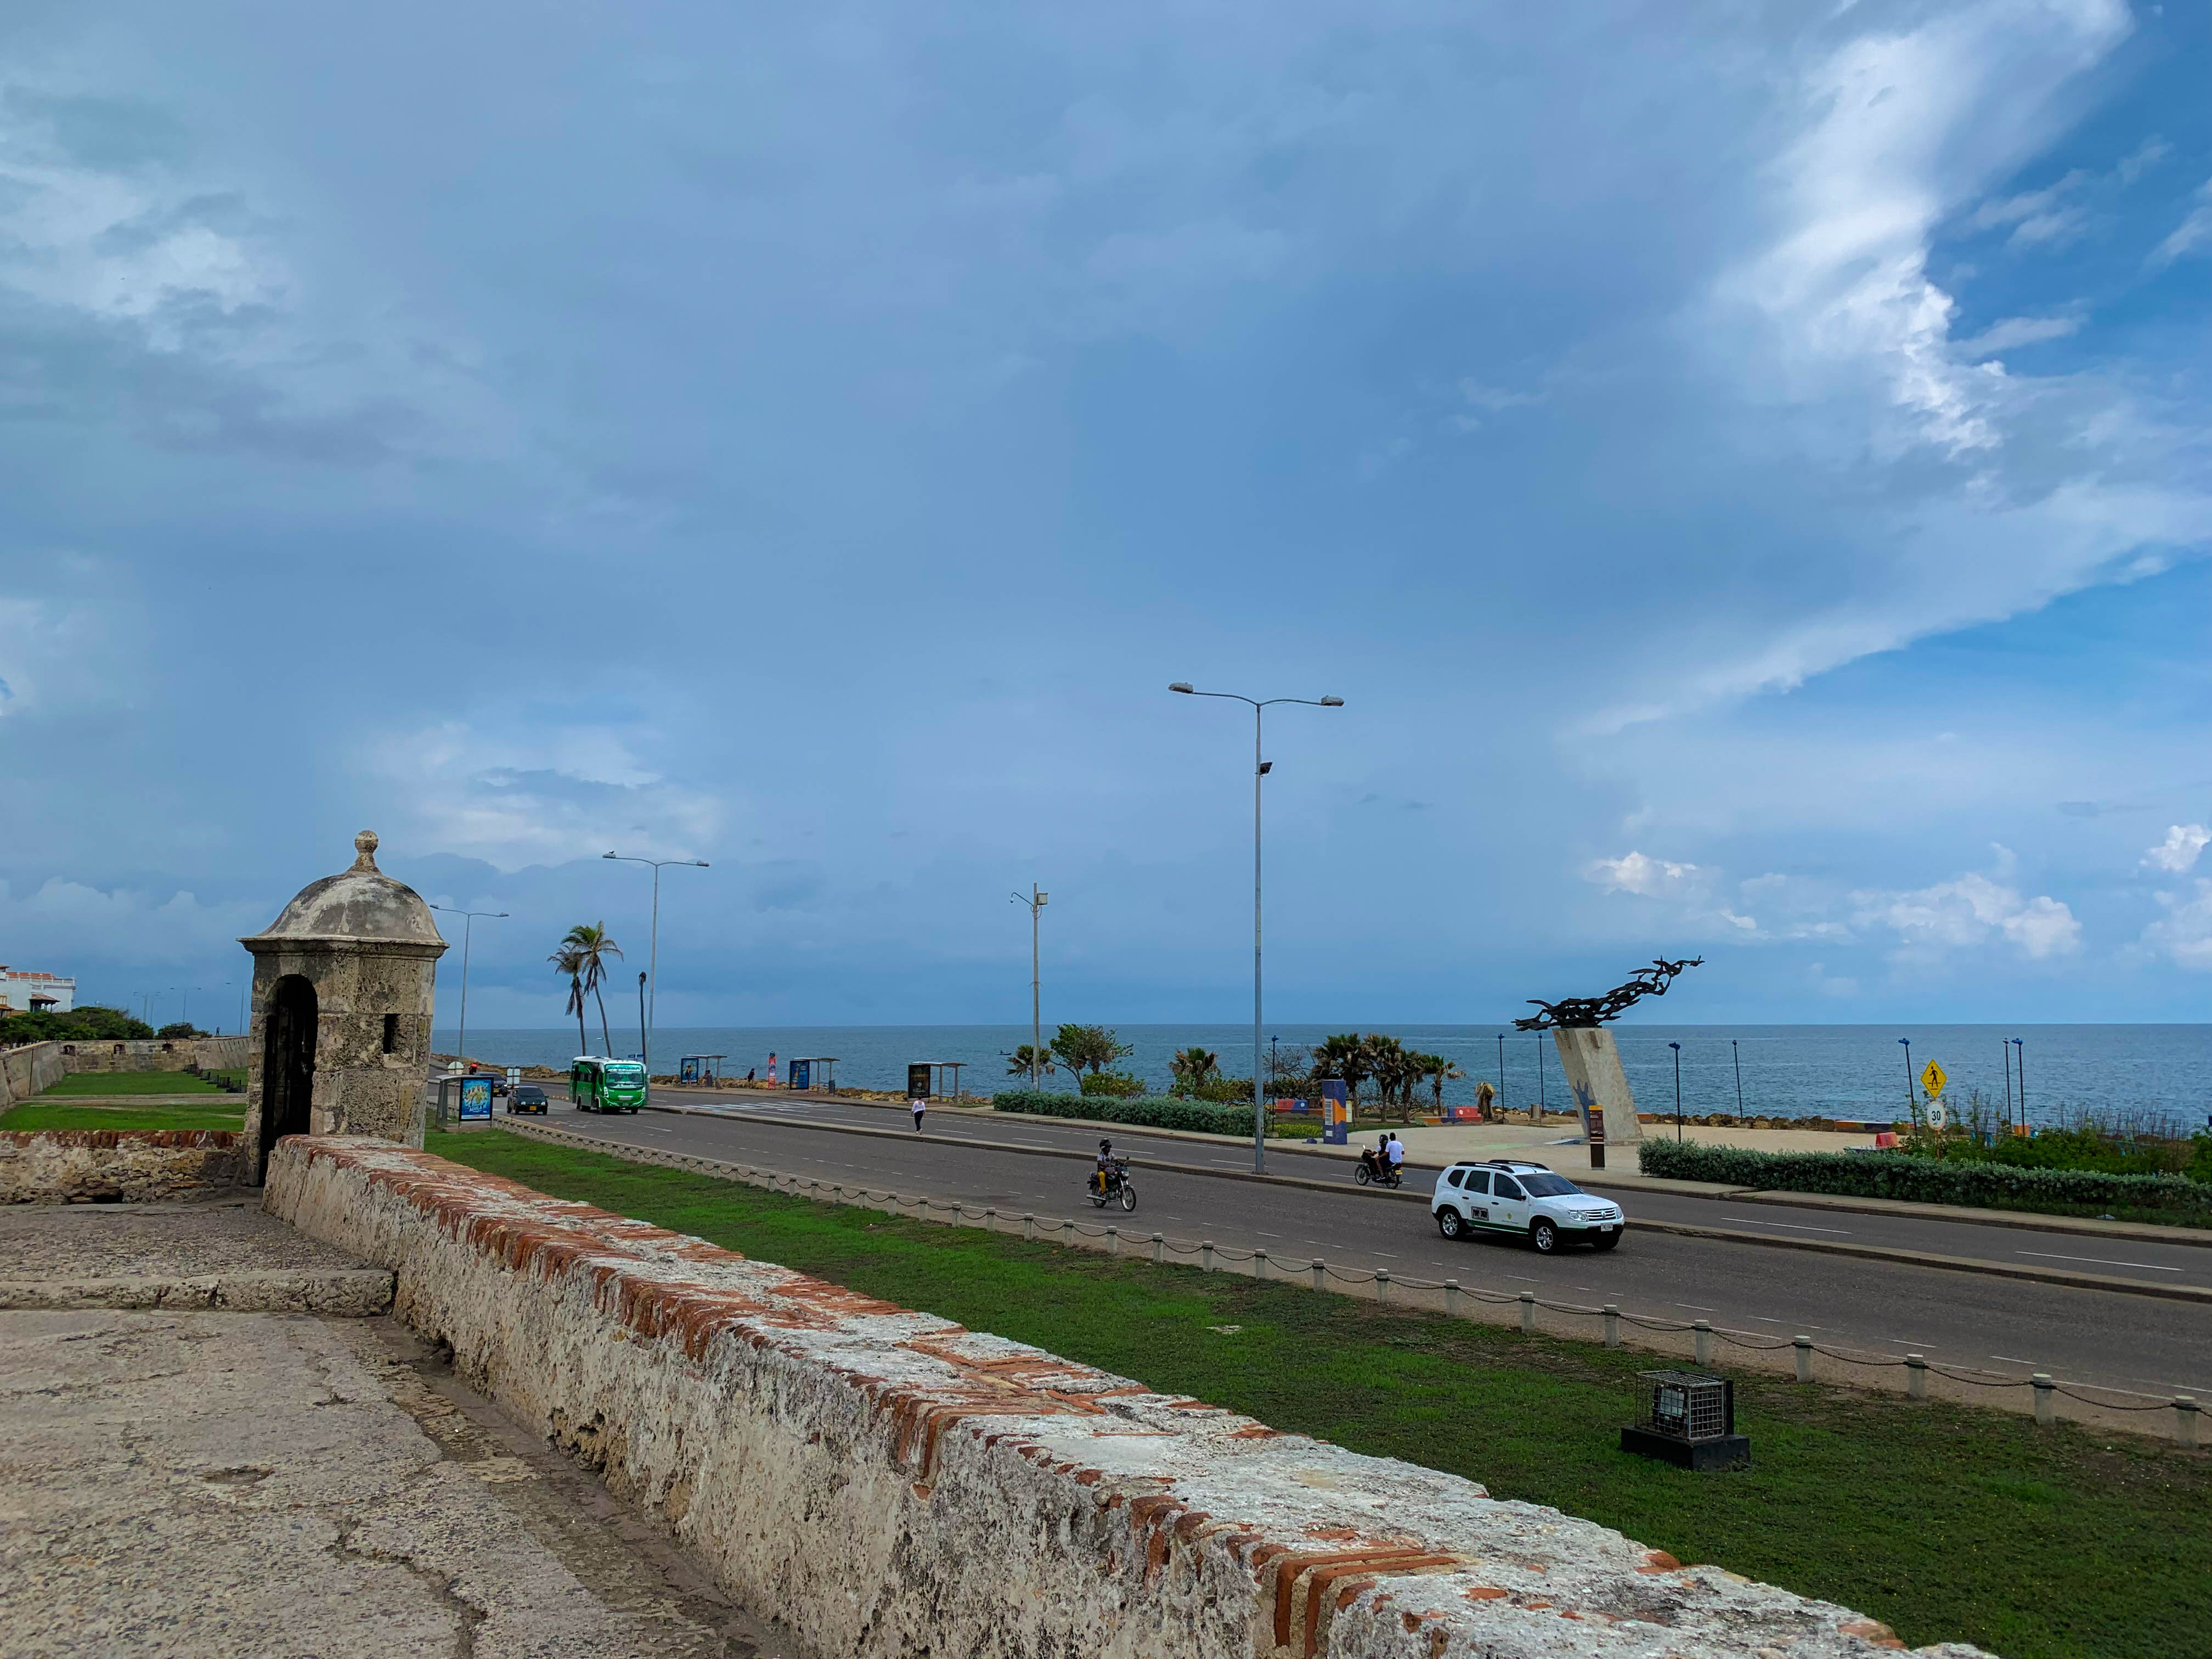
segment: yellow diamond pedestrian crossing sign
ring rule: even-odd
[[[1948,1075],[1938,1063],[1931,1060],[1919,1076],[1926,1095],[1932,1100],[1941,1096],[1948,1081]]]

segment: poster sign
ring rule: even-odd
[[[464,1122],[473,1120],[489,1121],[492,1116],[492,1079],[489,1077],[472,1076],[463,1079],[460,1083],[459,1119]]]
[[[701,1079],[701,1060],[696,1057],[684,1057],[679,1060],[679,1082],[684,1085],[697,1085]]]
[[[1328,1145],[1344,1146],[1348,1144],[1350,1113],[1346,1085],[1340,1080],[1328,1080],[1322,1083],[1323,1143]]]
[[[789,1073],[790,1087],[794,1090],[805,1090],[811,1086],[811,1060],[804,1059],[793,1059],[789,1063]]]
[[[907,1092],[908,1099],[927,1099],[931,1094],[931,1066],[926,1063],[910,1063],[907,1069]]]

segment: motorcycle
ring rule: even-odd
[[[1401,1187],[1403,1183],[1402,1168],[1382,1160],[1372,1148],[1365,1148],[1361,1151],[1354,1174],[1356,1182],[1362,1185],[1371,1184],[1393,1188]]]
[[[1126,1161],[1116,1159],[1104,1171],[1094,1170],[1086,1186],[1086,1194],[1096,1208],[1103,1208],[1109,1203],[1117,1201],[1124,1212],[1133,1212],[1137,1206],[1136,1192],[1128,1176]]]

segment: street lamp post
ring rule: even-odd
[[[1497,1036],[1499,1079],[1498,1103],[1501,1116],[1508,1108],[1505,1086],[1505,1062],[1503,1048],[1504,1037],[1500,1032]]]
[[[2024,1054],[2024,1042],[2014,1037],[2012,1041],[2015,1054],[2015,1070],[2018,1084],[2020,1121],[2024,1127],[2027,1123]]]
[[[1032,894],[1025,897],[1017,893],[1012,896],[1012,902],[1028,906],[1032,917],[1032,975],[1033,1037],[1030,1048],[1030,1085],[1033,1091],[1041,1088],[1042,1054],[1041,1048],[1041,1009],[1039,966],[1039,918],[1042,908],[1048,902],[1048,895],[1036,888],[1033,882]]]
[[[1731,1045],[1735,1081],[1735,1089],[1739,1109],[1738,1116],[1742,1118],[1743,1109],[1741,1073],[1740,1051],[1737,1040],[1732,1038]]]
[[[1905,1052],[1905,1065],[1907,1090],[1908,1116],[1917,1121],[1917,1105],[1913,1090],[1913,1074],[1911,1064],[1909,1037],[1901,1036],[1897,1041],[1903,1046]]]
[[[1262,1030],[1262,942],[1261,781],[1273,766],[1261,757],[1261,724],[1264,708],[1280,702],[1327,708],[1343,707],[1343,699],[1332,695],[1316,700],[1285,698],[1255,700],[1236,694],[1195,690],[1188,682],[1172,682],[1168,690],[1174,693],[1245,702],[1255,709],[1255,993],[1253,1085],[1254,1103],[1254,1152],[1255,1173],[1264,1173],[1266,1114],[1261,1095],[1260,1065]]]
[[[644,975],[641,975],[641,1058],[648,1083],[651,1076],[649,1037],[653,1012],[657,1012],[657,952],[658,894],[660,868],[670,866],[708,868],[708,861],[690,860],[654,860],[631,855],[623,855],[611,850],[602,855],[608,860],[636,862],[651,866],[653,871],[651,936],[649,963],[651,979],[649,998],[646,991]]]
[[[459,1031],[456,1056],[466,1064],[465,1042],[466,1002],[473,920],[480,916],[504,920],[510,913],[483,913],[470,912],[454,908],[429,905],[430,909],[447,914],[459,914],[465,916],[464,963],[459,1017]]]
[[[1674,1073],[1674,1088],[1678,1146],[1682,1143],[1683,1119],[1680,1085],[1680,1045],[1679,1042],[1670,1042],[1668,1046],[1673,1050]]]

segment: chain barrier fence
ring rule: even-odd
[[[1629,1346],[1624,1325],[1643,1334],[1635,1347],[1715,1365],[1723,1349],[1735,1349],[1756,1368],[1813,1383],[1815,1356],[1832,1361],[1818,1380],[1893,1389],[1901,1379],[1907,1397],[1919,1402],[1937,1397],[2031,1411],[2040,1426],[2056,1424],[2062,1396],[2083,1409],[2064,1413],[2069,1419],[2170,1439],[2185,1451],[2201,1449],[2205,1407],[2188,1394],[2158,1399],[2100,1385],[2066,1382],[2041,1371],[2021,1377],[1939,1364],[1915,1352],[1899,1357],[1826,1346],[1804,1333],[1784,1336],[1734,1330],[1702,1319],[1685,1322],[1627,1312],[1613,1304],[1592,1306],[1463,1283],[1400,1276],[1388,1269],[1341,1268],[1316,1256],[1304,1260],[1113,1224],[1103,1225],[842,1183],[726,1161],[617,1143],[510,1118],[495,1125],[512,1133],[595,1151],[630,1161],[682,1169],[799,1196],[1021,1236],[1025,1241],[1055,1243],[1212,1273],[1243,1268],[1242,1276],[1369,1299],[1382,1304],[1517,1327],[1522,1333],[1589,1340],[1593,1320],[1605,1347]]]

